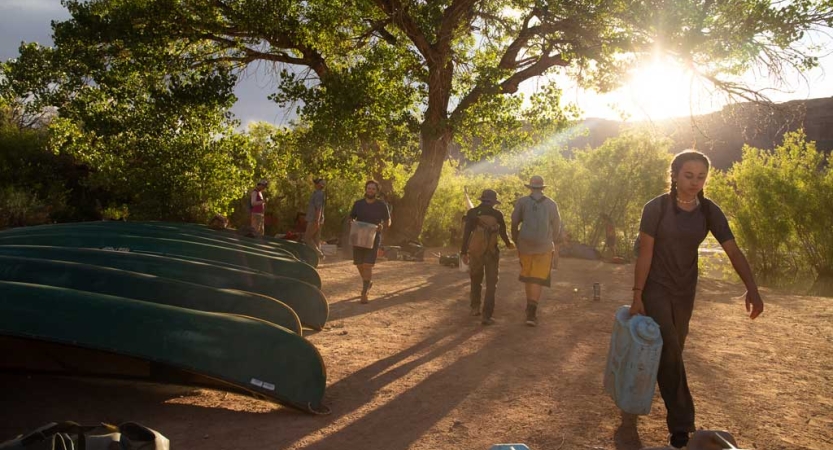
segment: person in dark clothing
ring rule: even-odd
[[[324,190],[326,186],[326,181],[322,178],[315,178],[313,181],[315,189],[310,196],[305,218],[307,223],[304,234],[304,242],[316,251],[320,260],[324,260],[324,255],[321,249],[320,240],[321,242],[321,229],[324,222],[324,211],[326,200],[326,196]]]
[[[464,220],[463,242],[460,253],[463,262],[469,265],[471,285],[470,297],[471,315],[476,316],[481,314],[481,292],[484,275],[486,280],[486,290],[482,313],[482,324],[487,325],[494,323],[493,315],[495,304],[495,293],[498,280],[499,262],[499,253],[497,240],[498,234],[502,238],[507,248],[514,249],[514,244],[509,240],[506,224],[502,213],[494,208],[499,202],[495,191],[487,189],[482,192],[480,205],[467,211]]]
[[[764,306],[750,267],[744,255],[737,245],[725,215],[719,207],[704,196],[703,189],[708,173],[710,162],[706,156],[693,150],[687,150],[676,155],[671,164],[671,191],[651,200],[643,207],[639,235],[639,254],[635,266],[633,297],[630,313],[648,315],[659,325],[663,342],[658,373],[658,385],[667,410],[667,425],[670,435],[669,444],[677,449],[687,446],[690,433],[695,431],[695,414],[693,401],[687,382],[682,354],[693,310],[698,273],[698,247],[710,231],[720,243],[746,287],[745,299],[746,309],[753,320],[763,312]]]
[[[360,300],[361,303],[368,303],[368,293],[372,285],[372,271],[375,264],[381,240],[382,231],[391,225],[390,213],[387,204],[377,198],[379,191],[379,183],[372,180],[365,183],[365,196],[353,204],[349,217],[353,220],[377,225],[377,230],[372,248],[368,248],[353,246],[353,260],[358,270],[363,282]]]
[[[610,216],[604,213],[603,212],[600,216],[601,221],[605,229],[605,242],[601,253],[605,255],[605,251],[609,250],[612,258],[617,257],[617,238],[615,224]]]

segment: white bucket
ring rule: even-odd
[[[337,251],[337,246],[333,244],[321,244],[320,248],[321,248],[322,253],[326,256],[332,256],[336,255]]]
[[[459,262],[459,270],[460,272],[469,273],[470,269],[468,264],[467,264],[463,261],[463,257],[458,252]]]
[[[357,221],[353,221],[351,224],[350,238],[350,242],[352,246],[364,248],[373,248],[378,228],[378,226],[374,224]]]

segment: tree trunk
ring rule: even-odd
[[[385,237],[386,244],[395,245],[403,243],[409,240],[418,240],[422,229],[426,213],[432,197],[438,185],[444,162],[448,154],[448,150],[451,139],[451,130],[445,127],[434,126],[425,123],[421,131],[421,153],[419,162],[415,173],[406,183],[402,197],[398,199],[392,214],[392,227]]]

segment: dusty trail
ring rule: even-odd
[[[137,383],[0,374],[0,441],[50,421],[69,419],[82,422],[135,420],[157,429],[170,438],[176,449],[451,449],[487,449],[496,442],[524,442],[535,450],[576,449],[636,449],[663,445],[665,436],[664,409],[658,395],[651,414],[625,426],[601,384],[614,308],[629,302],[633,267],[562,258],[552,289],[545,293],[537,329],[523,326],[524,292],[517,281],[518,259],[508,252],[502,259],[496,313],[497,324],[485,328],[468,313],[467,275],[437,264],[434,259],[424,262],[379,262],[369,305],[358,304],[360,281],[349,261],[327,260],[320,269],[332,316],[325,330],[307,335],[323,355],[328,369],[328,388],[325,400],[334,412],[328,416],[310,416],[247,397],[215,391]],[[767,310],[758,321],[748,321],[741,301],[733,298],[743,293],[741,285],[706,279],[701,282],[685,356],[689,379],[697,407],[699,428],[728,428],[742,446],[761,449],[833,449],[833,299],[787,295],[763,289]],[[602,301],[592,302],[592,282],[602,283]]]

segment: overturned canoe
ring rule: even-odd
[[[161,227],[167,229],[176,229],[183,233],[190,233],[197,234],[219,239],[223,239],[244,245],[251,246],[255,248],[270,249],[279,248],[292,252],[300,260],[306,262],[316,268],[319,263],[318,253],[304,243],[268,236],[263,236],[259,238],[254,238],[240,235],[234,230],[216,230],[202,224],[169,222],[126,222],[132,224],[151,225]]]
[[[314,267],[318,266],[318,256],[316,252],[304,244],[293,241],[269,237],[253,238],[242,236],[231,230],[215,230],[203,225],[185,223],[163,222],[90,221],[22,227],[0,231],[0,234],[33,233],[50,233],[54,230],[67,230],[91,227],[130,234],[145,235],[195,241],[252,251],[260,251],[270,253],[278,253],[284,256],[291,256]]]
[[[63,261],[70,261],[142,273],[199,284],[216,288],[242,290],[270,296],[284,303],[293,309],[304,326],[318,330],[322,329],[328,318],[328,302],[323,293],[315,286],[293,278],[275,276],[243,269],[213,265],[198,261],[132,252],[119,252],[106,250],[64,247],[0,245],[0,255]]]
[[[91,229],[87,231],[71,231],[64,233],[57,231],[47,234],[35,233],[30,234],[20,233],[0,233],[0,245],[40,245],[85,248],[114,249],[120,251],[145,253],[216,262],[280,276],[295,278],[320,288],[321,282],[318,272],[312,267],[293,258],[273,256],[248,251],[232,249],[208,244],[172,239],[114,233],[105,233]]]
[[[30,227],[20,227],[2,231],[0,235],[27,235],[85,233],[93,233],[140,236],[180,240],[190,242],[207,244],[230,249],[248,251],[273,256],[298,260],[295,254],[287,250],[275,247],[271,248],[260,248],[197,234],[184,232],[177,228],[156,226],[147,224],[112,221],[89,222],[54,224]]]
[[[326,381],[325,367],[317,350],[304,338],[281,327],[250,317],[205,312],[56,287],[0,281],[0,368],[83,375],[124,377],[198,385],[245,392],[308,412],[320,412]],[[55,345],[65,351],[55,351]]]
[[[251,316],[286,328],[298,334],[302,333],[300,320],[292,308],[274,298],[245,291],[221,289],[145,274],[75,262],[59,261],[0,255],[0,280],[52,286],[97,293],[208,312],[225,313]]]

